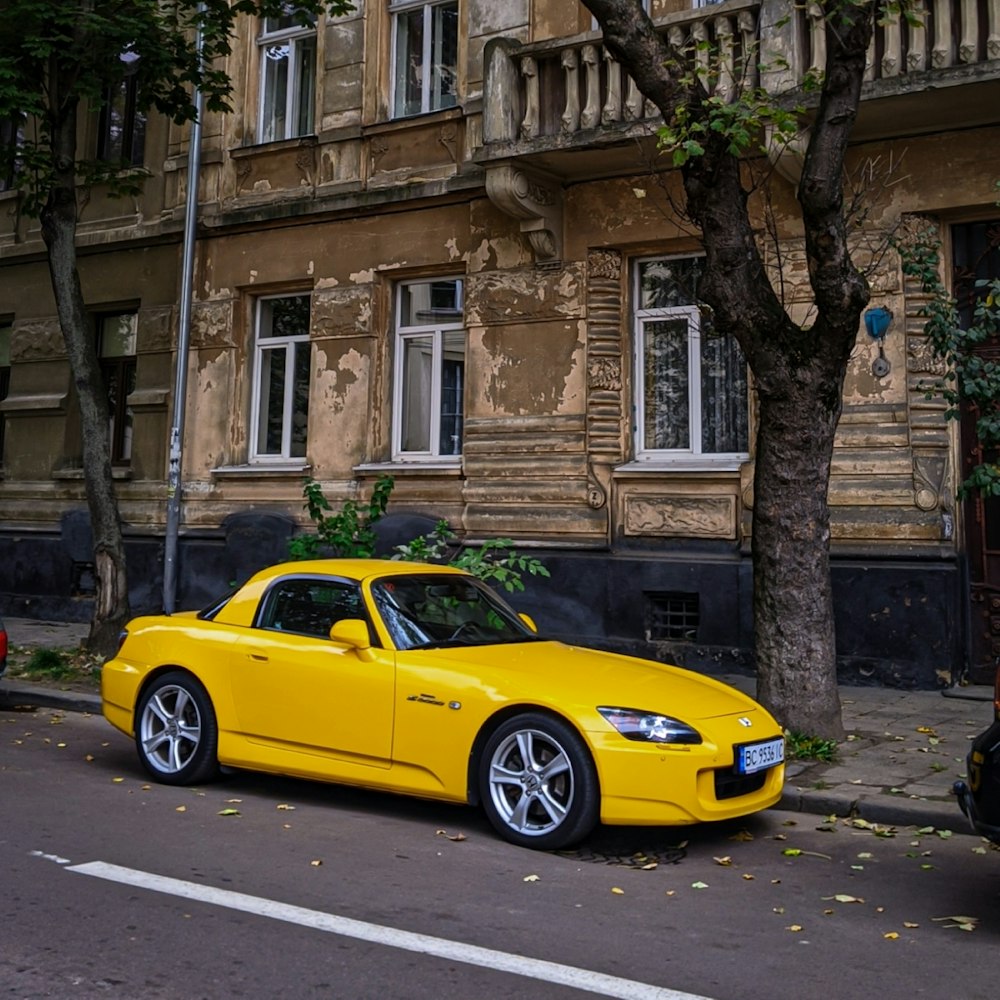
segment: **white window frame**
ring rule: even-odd
[[[294,413],[295,367],[296,346],[303,343],[309,351],[310,337],[308,328],[304,333],[287,336],[262,336],[261,329],[264,302],[292,298],[310,298],[310,325],[311,321],[311,297],[308,293],[291,292],[284,294],[261,296],[254,300],[254,316],[253,373],[249,446],[249,463],[254,464],[298,465],[306,462],[306,456],[292,455],[292,432]],[[265,351],[277,351],[283,347],[285,354],[285,380],[282,403],[282,437],[280,455],[258,451],[261,429],[261,403],[263,371],[263,358]],[[310,352],[310,381],[312,370],[312,361]]]
[[[258,39],[259,94],[258,105],[258,143],[277,142],[315,133],[315,124],[318,53],[318,32],[315,22],[305,27],[297,24],[268,32],[268,22],[276,18],[263,18],[261,22],[261,29]],[[276,45],[288,47],[288,69],[285,100],[285,110],[283,135],[275,134],[275,122],[265,118],[268,83],[267,68],[269,64],[267,49]],[[314,71],[312,79],[306,83],[311,89],[307,95],[298,84],[303,47],[302,42],[312,38],[315,43],[313,51]],[[311,110],[308,130],[300,132],[297,127],[304,97],[308,99]]]
[[[461,446],[458,454],[441,454],[440,445],[442,392],[442,365],[444,358],[445,333],[465,330],[464,316],[459,322],[404,325],[401,320],[403,314],[402,299],[404,289],[409,286],[448,281],[457,281],[457,306],[464,310],[464,278],[450,275],[401,282],[396,286],[395,311],[392,443],[392,462],[432,462],[437,464],[460,465],[462,458]],[[403,450],[403,437],[405,414],[405,370],[407,341],[430,336],[432,345],[431,372],[431,397],[429,407],[428,451]]]
[[[749,452],[702,452],[701,310],[696,304],[644,309],[641,305],[640,265],[649,261],[690,259],[701,255],[681,255],[662,255],[637,259],[632,262],[633,312],[633,372],[634,454],[637,463],[684,468],[711,469],[735,469],[749,459]],[[688,448],[662,449],[646,447],[646,419],[644,401],[646,396],[645,351],[647,325],[671,319],[683,319],[687,326],[688,397]],[[749,384],[745,403],[749,420]]]
[[[433,107],[431,103],[431,97],[434,91],[433,82],[433,8],[454,3],[457,10],[460,0],[389,0],[389,9],[391,16],[391,113],[393,119],[408,117],[455,106],[458,100],[457,85],[454,104]],[[421,59],[421,107],[419,111],[403,111],[400,106],[400,96],[397,88],[398,32],[398,15],[408,13],[416,9],[423,9],[423,37]],[[456,37],[456,77],[458,68],[458,41]]]

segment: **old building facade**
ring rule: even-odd
[[[547,563],[553,582],[528,589],[531,608],[545,631],[705,667],[745,665],[752,642],[750,608],[754,406],[752,382],[736,348],[715,338],[697,303],[700,241],[679,210],[678,180],[656,148],[657,118],[602,46],[600,33],[579,0],[359,0],[353,13],[302,27],[289,18],[243,19],[228,68],[236,88],[233,114],[205,116],[202,138],[194,286],[184,425],[178,605],[196,607],[281,552],[302,516],[303,477],[319,479],[330,501],[367,496],[381,474],[395,477],[390,512],[446,518],[469,542],[506,536]],[[1000,142],[1000,0],[929,0],[919,28],[894,19],[877,28],[850,170],[863,206],[856,251],[869,267],[873,302],[894,316],[883,342],[861,330],[848,378],[830,491],[839,655],[846,680],[928,686],[979,675],[1000,651],[1000,597],[988,503],[954,501],[967,451],[928,384],[942,374],[923,337],[922,290],[906,280],[886,240],[916,216],[939,227],[947,276],[998,267],[991,237]],[[80,270],[112,402],[112,444],[136,609],[159,607],[188,164],[188,130],[129,108],[127,80],[114,114],[82,116],[89,151],[121,150],[150,171],[141,196],[116,201],[98,190],[81,191]],[[12,191],[0,192],[0,353],[3,479],[0,483],[0,613],[87,615],[88,557],[78,420],[39,233]],[[715,90],[724,96],[754,82],[777,94],[794,90],[823,57],[819,13],[777,0],[651,0],[650,16],[671,37],[716,45]],[[810,303],[793,197],[798,153],[790,148],[758,163],[761,235],[793,316],[807,320]]]

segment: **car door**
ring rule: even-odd
[[[330,641],[329,626],[343,618],[365,618],[364,604],[355,582],[315,577],[297,577],[278,580],[264,596],[255,626],[239,639],[233,652],[231,676],[234,707],[242,733],[252,742],[295,753],[318,755],[386,769],[391,759],[395,662],[392,651],[372,648],[362,651]]]

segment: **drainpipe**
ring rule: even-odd
[[[200,158],[202,103],[200,88],[196,86],[191,99],[196,115],[191,127],[188,157],[179,318],[174,392],[173,421],[170,434],[163,578],[163,607],[166,614],[172,614],[175,609],[177,575],[176,571],[182,488],[181,474],[188,360],[191,320]],[[195,42],[200,64],[203,44],[200,19]],[[198,4],[199,15],[204,13],[204,4]]]

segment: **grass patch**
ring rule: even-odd
[[[837,750],[837,741],[810,735],[795,731],[785,731],[787,756],[791,759],[802,760],[814,760],[826,762],[831,762],[835,759]]]
[[[101,660],[80,649],[57,649],[44,647],[10,649],[8,660],[8,677],[41,683],[54,682],[95,689],[99,687]]]

